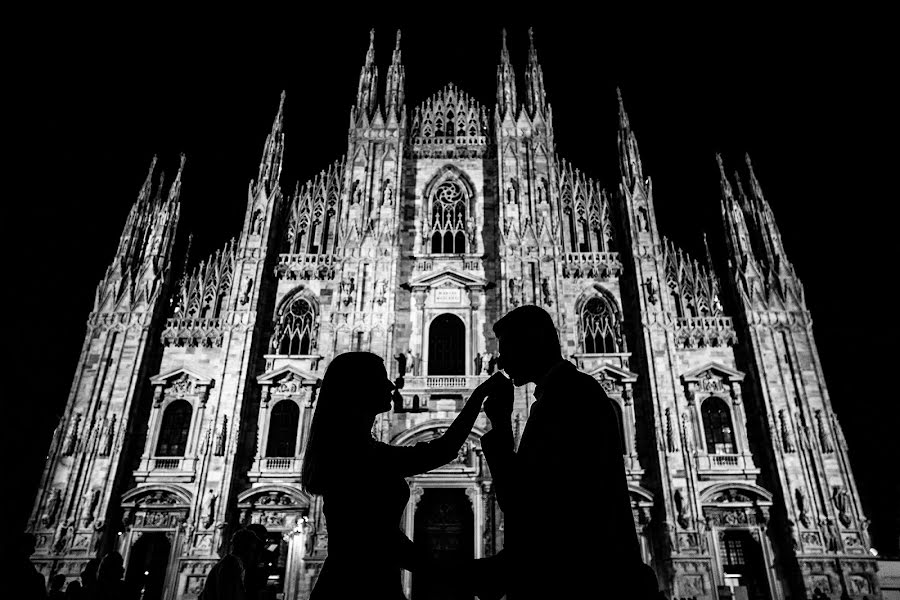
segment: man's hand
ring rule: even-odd
[[[509,426],[513,407],[514,387],[510,379],[498,372],[493,375],[479,386],[478,391],[482,390],[487,399],[484,405],[484,410],[494,427],[504,424]]]

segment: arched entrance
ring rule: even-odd
[[[464,489],[458,488],[442,489],[426,488],[415,512],[414,542],[438,561],[457,561],[474,558],[474,539],[473,535],[474,519],[472,508]],[[472,600],[471,596],[459,596],[446,589],[428,587],[413,575],[412,600]]]
[[[164,532],[146,532],[135,543],[129,554],[128,566],[126,574],[126,581],[130,582],[135,588],[142,591],[141,596],[142,600],[162,600],[171,543]]]
[[[438,316],[431,323],[429,331],[428,375],[465,375],[465,326],[460,318],[452,314],[446,313]]]
[[[749,600],[769,600],[769,594],[764,561],[761,547],[751,531],[744,529],[726,529],[721,532],[719,552],[723,571],[723,575],[726,585],[741,586],[747,588],[747,596]]]

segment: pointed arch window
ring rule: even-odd
[[[736,454],[736,449],[730,411],[725,401],[718,397],[712,396],[704,401],[701,410],[708,454]]]
[[[295,457],[299,421],[299,407],[293,400],[285,399],[275,404],[270,417],[266,454],[267,457]]]
[[[467,198],[463,190],[457,182],[447,181],[438,186],[432,197],[431,220],[431,253],[436,254],[461,254],[466,252]]]
[[[163,456],[184,457],[186,451],[192,415],[192,406],[187,400],[177,400],[168,405],[164,412],[157,444],[156,456]]]
[[[583,352],[588,353],[615,353],[620,352],[618,320],[614,309],[608,300],[601,296],[594,296],[585,303],[580,314],[581,331],[583,332]]]
[[[278,354],[289,355],[307,355],[314,349],[315,329],[316,319],[314,310],[310,302],[301,296],[296,296],[283,312],[276,327],[275,340],[273,344],[278,350]]]

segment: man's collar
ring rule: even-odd
[[[533,394],[537,401],[541,400],[548,384],[556,374],[567,365],[574,366],[568,361],[562,358],[561,358],[552,365],[536,383]]]

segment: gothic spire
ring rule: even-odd
[[[618,139],[620,166],[620,173],[629,190],[633,189],[636,184],[643,182],[644,178],[639,151],[635,135],[632,130],[622,97],[621,90],[617,87],[617,94],[619,109],[619,122]]]
[[[755,216],[767,262],[778,270],[790,264],[786,256],[779,229],[775,221],[773,212],[769,204],[764,198],[760,184],[755,174],[749,154],[745,154],[745,161],[749,172],[750,190],[749,204]]]
[[[400,47],[401,33],[399,28],[396,33],[396,42],[392,57],[392,62],[387,74],[385,107],[386,105],[386,119],[396,110],[397,116],[399,120],[399,113],[404,101],[405,71],[401,61],[401,52]]]
[[[527,67],[525,75],[526,87],[526,106],[529,114],[532,118],[537,113],[544,113],[546,110],[546,98],[543,79],[543,72],[538,60],[536,50],[534,44],[533,31],[530,27],[528,31],[529,39],[529,51]]]
[[[726,175],[721,155],[717,153],[716,157],[720,174],[720,184],[722,196],[722,214],[724,223],[728,236],[729,248],[733,257],[738,261],[738,266],[743,268],[748,261],[753,262],[754,257],[750,241],[750,234],[742,207],[736,200],[731,184]]]
[[[267,194],[271,194],[278,184],[281,172],[284,147],[283,118],[283,111],[286,92],[283,91],[280,98],[279,108],[273,123],[271,131],[267,137],[260,165],[257,179],[254,186],[258,194],[259,186],[263,186]]]
[[[370,29],[370,41],[364,65],[361,70],[359,81],[356,108],[356,112],[358,116],[365,115],[370,116],[374,110],[376,105],[376,99],[378,70],[375,65],[374,54],[374,43],[375,29]]]
[[[501,119],[508,115],[511,119],[515,119],[516,105],[516,99],[515,76],[513,68],[510,62],[509,54],[506,41],[506,31],[504,27],[502,31],[502,38],[501,61],[497,71],[497,107]]]

